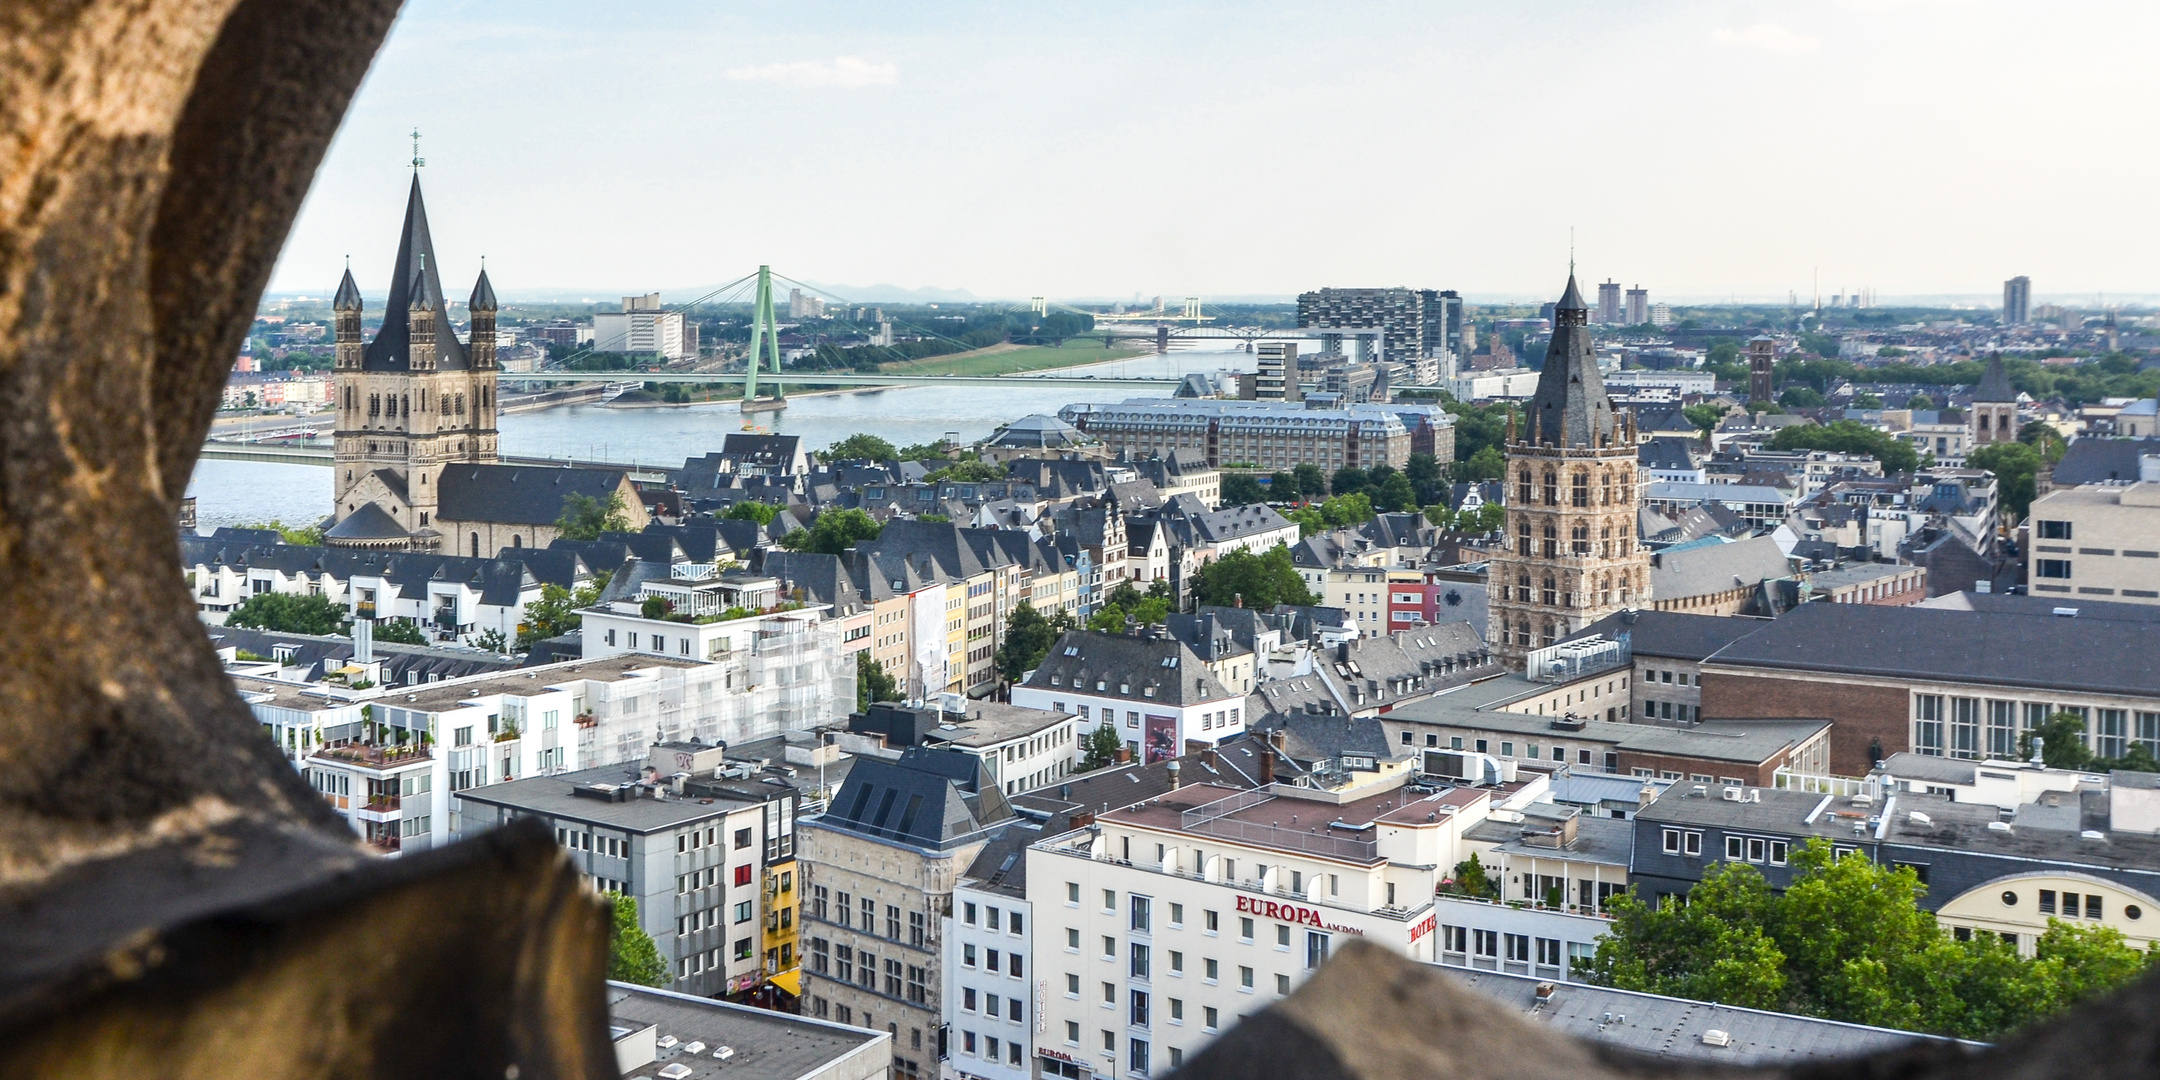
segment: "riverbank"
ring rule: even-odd
[[[880,373],[896,375],[949,375],[988,377],[1034,373],[1117,362],[1153,354],[1149,351],[1115,347],[1106,348],[1075,340],[1059,346],[1035,346],[1007,343],[916,361],[893,361],[882,366]],[[737,404],[741,399],[741,388],[732,386],[725,389],[699,392],[688,402],[647,401],[627,394],[602,406],[613,409],[682,408],[703,405]],[[892,387],[866,386],[830,388],[788,393],[790,400],[888,391]],[[786,376],[762,375],[766,379],[786,386]],[[634,381],[637,373],[625,373],[624,381]]]

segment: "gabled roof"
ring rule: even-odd
[[[996,781],[983,782],[979,772],[985,765],[972,755],[937,748],[911,747],[896,761],[859,756],[826,813],[812,823],[919,848],[941,849],[974,836],[988,826],[1010,819],[1013,815]]]
[[[552,525],[561,517],[566,499],[576,494],[602,502],[622,488],[626,475],[622,470],[578,468],[554,468],[493,464],[457,464],[444,468],[439,478],[437,519],[447,522],[488,522],[502,524]]]
[[[387,512],[373,502],[368,502],[349,514],[324,534],[326,540],[383,540],[408,538],[410,534]]]
[[[1154,638],[1084,631],[1068,631],[1061,637],[1024,685],[1035,689],[1057,689],[1174,707],[1228,700],[1239,696],[1223,685],[1192,649],[1172,637]]]
[[[2084,437],[2069,443],[2062,460],[2054,466],[2051,483],[2057,488],[2104,482],[2133,482],[2140,477],[2140,457],[2147,455],[2160,455],[2160,438],[2150,437],[2132,439]]]
[[[417,172],[412,180],[382,324],[374,339],[365,347],[363,369],[371,371],[399,371],[411,369],[409,311],[414,300],[416,283],[423,287],[426,307],[434,312],[436,365],[439,370],[461,370],[470,367],[467,351],[452,330],[442,290]]]
[[[1767,535],[1728,543],[1710,543],[1684,550],[1653,553],[1650,574],[1650,595],[1660,600],[1716,594],[1739,588],[1752,588],[1764,581],[1790,577],[1793,573],[1789,560],[1773,537]]]

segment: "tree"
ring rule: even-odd
[[[583,541],[597,540],[603,533],[629,531],[630,525],[622,493],[618,490],[609,493],[604,502],[576,492],[565,497],[562,512],[554,524],[563,539]]]
[[[1309,464],[1301,464],[1294,468],[1292,475],[1296,483],[1296,494],[1300,497],[1309,499],[1328,495],[1327,477],[1317,465]]]
[[[2063,711],[2050,714],[2038,727],[2020,737],[2020,754],[2028,759],[2033,751],[2033,740],[2038,737],[2041,744],[2042,760],[2048,767],[2069,770],[2082,770],[2092,762],[2094,756],[2086,744],[2087,727],[2084,719],[2075,713]]]
[[[1281,604],[1308,606],[1318,603],[1295,568],[1289,548],[1279,544],[1264,553],[1240,550],[1226,554],[1195,571],[1190,589],[1198,604],[1212,606],[1230,606],[1237,603],[1262,612]]]
[[[789,549],[840,556],[859,541],[873,539],[880,535],[882,526],[861,509],[827,510],[818,515],[803,542],[804,546]],[[792,533],[782,541],[784,547],[796,536]]]
[[[889,441],[871,434],[857,433],[831,445],[820,456],[825,462],[854,461],[890,462],[898,460],[900,451]]]
[[[1817,408],[1825,404],[1825,399],[1821,393],[1809,386],[1789,386],[1778,395],[1777,403],[1787,408]]]
[[[870,650],[865,649],[857,653],[857,711],[866,712],[874,702],[895,700],[897,696],[897,683],[884,669],[881,663],[872,656]]]
[[[609,980],[653,987],[663,987],[672,981],[668,964],[661,956],[654,941],[641,927],[636,899],[617,892],[604,894],[610,903],[613,927],[607,976]]]
[[[1874,393],[1863,392],[1855,395],[1852,402],[1852,407],[1860,409],[1881,409],[1883,404],[1882,399]]]
[[[1006,479],[1009,474],[1004,467],[989,462],[973,461],[959,461],[927,474],[924,479],[926,483],[957,482],[994,482]]]
[[[1050,618],[1046,618],[1026,600],[1021,600],[1008,616],[1004,641],[996,650],[996,665],[1006,681],[1017,683],[1029,672],[1040,664],[1058,638],[1059,630]]]
[[[1863,453],[1875,457],[1882,465],[1886,473],[1906,473],[1918,468],[1919,456],[1911,445],[1889,434],[1856,421],[1839,420],[1827,425],[1807,424],[1781,429],[1772,440],[1771,447],[1778,450],[1826,450],[1850,453]]]
[[[1498,882],[1490,877],[1474,852],[1469,859],[1455,865],[1450,880],[1443,882],[1443,887],[1451,887],[1457,894],[1490,899],[1500,899],[1500,887]]]
[[[1222,505],[1227,506],[1240,506],[1261,503],[1267,500],[1267,492],[1253,475],[1246,473],[1227,473],[1222,476],[1220,490]]]
[[[1978,447],[1967,455],[1968,466],[1992,472],[1997,477],[1999,496],[2003,506],[2010,514],[2009,521],[2013,523],[2026,517],[2036,493],[2036,476],[2042,461],[2041,451],[2023,442],[2000,442]]]
[[[253,530],[267,530],[279,532],[285,544],[299,546],[323,546],[324,529],[319,525],[302,527],[289,526],[274,518],[268,521],[238,526],[238,528]]]
[[[1370,479],[1365,470],[1356,466],[1346,466],[1336,470],[1330,481],[1329,492],[1334,495],[1340,495],[1364,492]]]
[[[1682,411],[1684,418],[1699,431],[1705,444],[1709,443],[1716,428],[1725,415],[1725,410],[1713,405],[1699,404],[1684,407]]]
[[[1402,473],[1413,487],[1415,505],[1423,505],[1446,501],[1447,478],[1434,455],[1423,452],[1411,453]]]
[[[1087,629],[1108,633],[1121,633],[1127,629],[1128,622],[1140,626],[1150,626],[1164,622],[1171,610],[1171,601],[1165,597],[1149,596],[1143,597],[1134,592],[1130,600],[1122,603],[1114,602],[1103,605],[1089,616]]]
[[[1324,519],[1332,528],[1347,528],[1372,519],[1374,512],[1371,499],[1361,491],[1328,498],[1319,508]]]
[[[540,598],[528,604],[523,611],[517,637],[517,651],[526,653],[541,640],[562,635],[579,628],[582,621],[580,611],[596,604],[610,577],[606,574],[599,574],[589,583],[573,591],[554,584],[543,584]]]
[[[1904,407],[1909,410],[1930,410],[1935,408],[1935,403],[1932,398],[1925,394],[1914,394],[1908,398]]]
[[[479,633],[473,638],[472,645],[480,650],[499,654],[506,654],[510,652],[508,640],[500,629],[490,628]]]
[[[1486,446],[1477,450],[1465,461],[1458,462],[1456,466],[1456,479],[1466,482],[1474,482],[1501,479],[1505,473],[1505,456],[1498,447]]]
[[[382,620],[376,623],[373,633],[374,640],[388,643],[414,645],[426,645],[430,643],[429,638],[419,625],[409,618],[393,618]]]
[[[1383,479],[1369,491],[1371,501],[1380,511],[1393,513],[1416,510],[1418,504],[1418,495],[1415,487],[1405,474],[1390,470]]]
[[[1083,743],[1083,760],[1078,771],[1085,772],[1095,770],[1115,763],[1117,754],[1125,748],[1125,743],[1113,726],[1106,722],[1098,727],[1086,737]]]
[[[744,520],[753,521],[762,526],[767,525],[781,512],[781,507],[773,504],[755,501],[741,501],[731,506],[721,517],[726,520]]]
[[[318,594],[261,593],[249,597],[234,609],[226,620],[229,625],[286,633],[325,636],[339,636],[348,633],[350,618],[348,611]]]

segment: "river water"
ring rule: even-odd
[[[726,434],[746,429],[801,435],[807,449],[821,449],[856,433],[874,434],[901,446],[951,437],[964,442],[986,437],[1002,424],[1033,413],[1051,414],[1073,402],[1110,403],[1140,394],[1112,391],[1092,394],[1084,388],[1016,386],[1009,388],[923,386],[793,397],[785,411],[745,414],[734,404],[638,408],[579,405],[501,417],[500,446],[503,454],[671,465],[721,449]],[[333,472],[325,467],[205,460],[197,465],[187,493],[196,497],[198,529],[278,519],[288,524],[312,523],[329,514]],[[1106,377],[1165,377],[1223,369],[1252,370],[1252,355],[1236,351],[1195,350],[1065,369],[1060,374],[1091,374]]]

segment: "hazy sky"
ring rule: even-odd
[[[277,270],[273,290],[328,292],[349,252],[363,290],[384,290],[417,125],[434,233],[446,281],[469,283],[483,254],[503,297],[549,288],[667,292],[674,302],[764,264],[818,282],[961,288],[985,297],[1280,296],[1321,285],[1454,287],[1474,296],[1552,294],[1564,280],[1572,224],[1583,278],[1646,285],[1654,299],[1805,295],[1819,266],[1823,293],[1872,285],[1881,295],[1992,294],[2019,272],[2047,295],[2160,293],[2151,184],[2158,165],[2150,43],[2160,36],[2160,4],[1855,0],[1802,3],[1272,3],[787,3],[410,0],[334,144]]]

